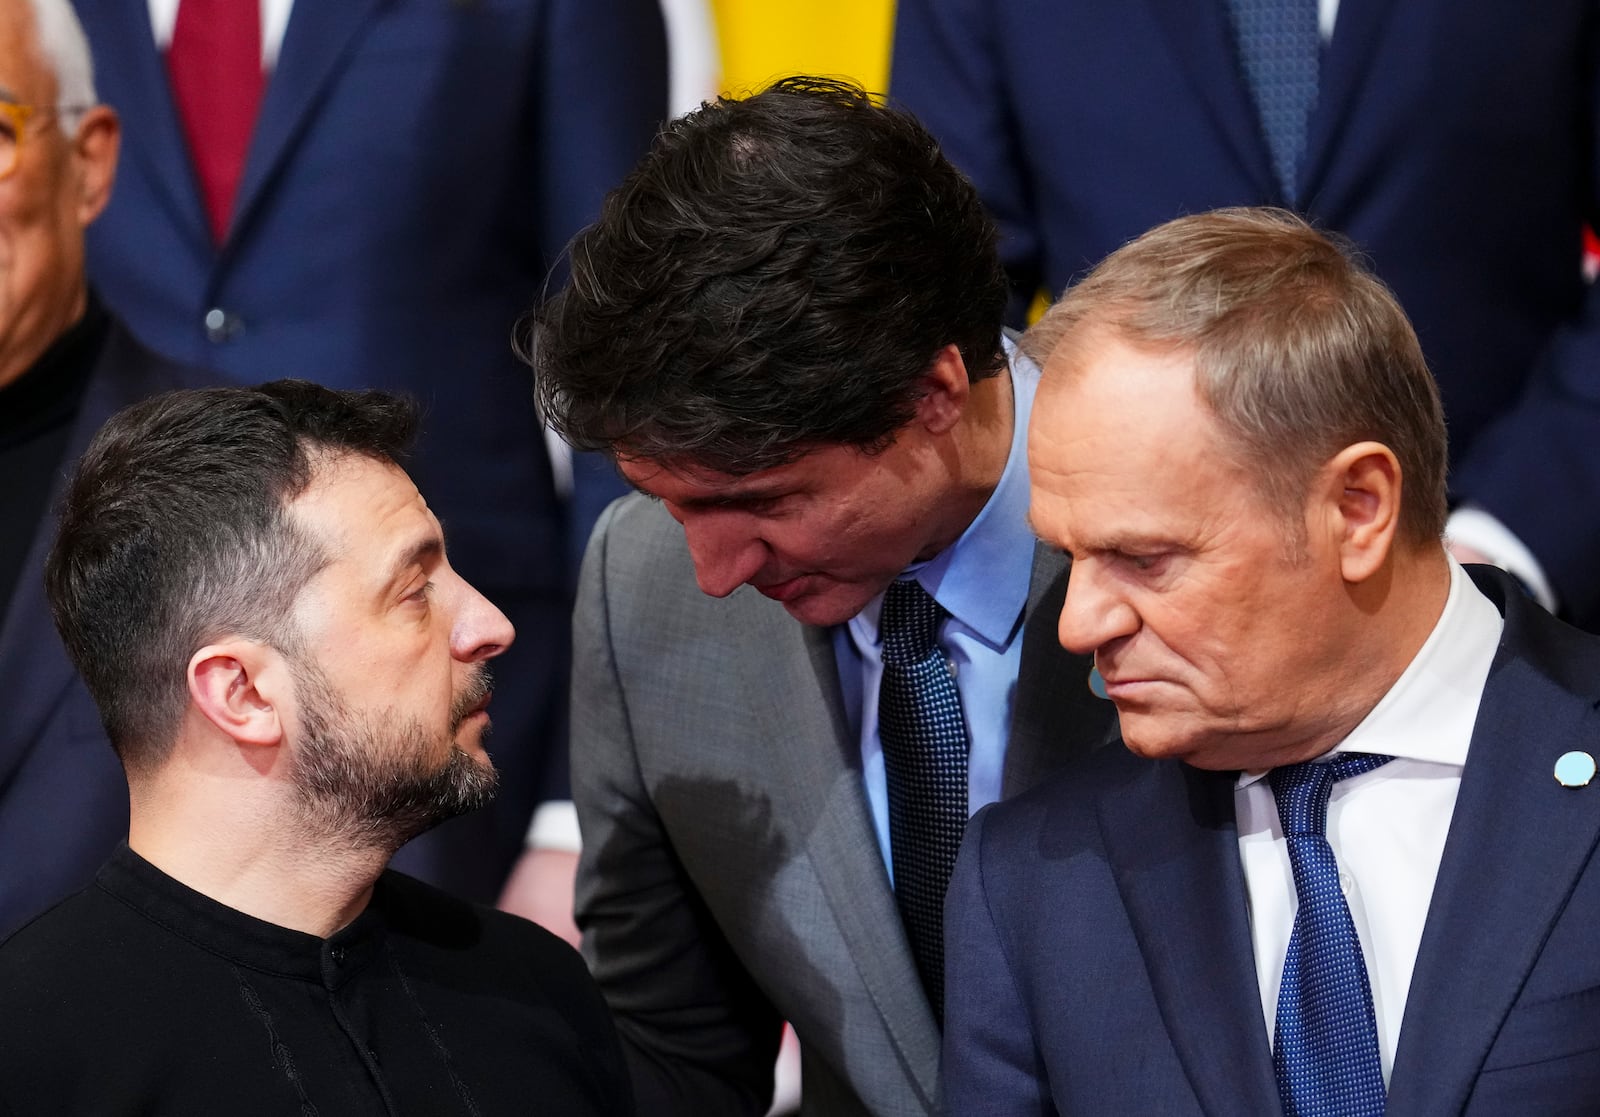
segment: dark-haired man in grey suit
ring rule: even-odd
[[[1044,597],[1061,591],[1062,558],[1035,548],[1025,523],[1028,479],[1023,443],[1038,370],[1000,336],[1005,290],[992,227],[973,192],[915,120],[843,84],[794,78],[746,100],[722,100],[672,125],[572,249],[573,283],[537,313],[530,346],[549,421],[579,447],[608,449],[642,495],[612,505],[589,544],[575,620],[573,790],[585,836],[577,909],[592,967],[618,1017],[642,1112],[760,1113],[783,1019],[803,1043],[803,1108],[808,1114],[936,1114],[944,882],[969,811],[1025,786],[1107,737],[1113,712],[1084,686],[1089,661],[1060,652]]]

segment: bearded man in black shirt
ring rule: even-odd
[[[416,408],[383,392],[340,392],[297,380],[260,386],[171,392],[120,411],[89,445],[68,487],[45,578],[53,615],[126,772],[132,807],[128,839],[86,889],[27,925],[0,948],[0,1113],[301,1115],[615,1114],[631,1112],[629,1088],[609,1014],[575,951],[532,923],[452,898],[384,867],[398,846],[433,824],[488,801],[496,776],[484,746],[491,692],[488,664],[515,636],[505,616],[451,569],[440,524],[397,460],[412,442]]]

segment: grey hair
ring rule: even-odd
[[[1312,476],[1335,452],[1358,441],[1379,441],[1394,451],[1403,475],[1401,530],[1416,543],[1438,540],[1446,515],[1446,434],[1438,392],[1415,335],[1396,299],[1348,245],[1283,210],[1236,208],[1184,217],[1157,227],[1116,251],[1064,295],[1024,337],[1021,349],[1051,376],[1073,376],[1084,340],[1099,328],[1134,346],[1193,354],[1196,387],[1266,497],[1292,523],[1298,523]]]
[[[93,61],[87,38],[70,0],[28,0],[34,16],[36,43],[42,59],[53,71],[57,84],[56,110],[61,128],[69,134],[75,130],[85,111],[98,103],[94,82]]]

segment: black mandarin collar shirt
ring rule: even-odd
[[[576,951],[530,922],[456,899],[399,873],[384,872],[365,913],[326,940],[249,917],[188,888],[122,846],[89,887],[25,926],[0,947],[0,1115],[55,1114],[115,1117],[225,1113],[233,1117],[413,1117],[544,1113],[579,1116],[632,1114],[631,1089],[609,1013]]]

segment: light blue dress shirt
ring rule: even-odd
[[[907,569],[949,614],[940,627],[939,643],[953,666],[969,735],[969,813],[999,798],[1021,653],[1023,616],[1029,592],[1034,538],[1025,520],[1030,498],[1026,454],[1027,430],[1039,378],[1039,369],[1008,338],[1004,340],[1015,404],[1012,443],[1002,477],[982,510],[956,542],[932,559]],[[882,672],[879,620],[882,606],[881,593],[849,622],[834,629],[835,650],[848,722],[859,735],[865,789],[883,858],[892,878],[887,785],[878,725],[878,695]]]

